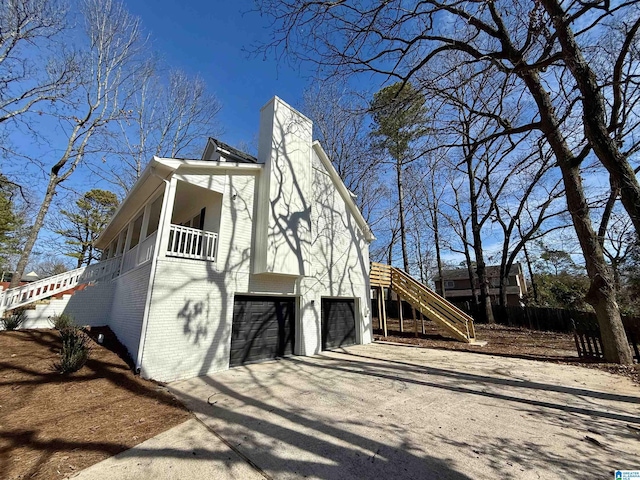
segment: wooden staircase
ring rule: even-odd
[[[419,312],[439,325],[455,338],[466,343],[472,343],[476,341],[473,318],[439,295],[398,268],[388,265],[372,262],[370,272],[370,282],[371,288],[380,288],[379,298],[383,298],[383,288],[389,288],[397,293],[400,299],[408,303]],[[380,307],[382,311],[383,323],[386,337],[386,315],[384,311],[384,302],[380,302]]]

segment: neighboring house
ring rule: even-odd
[[[128,350],[142,376],[167,381],[202,375],[235,366],[285,355],[312,355],[329,348],[372,341],[369,290],[369,244],[374,237],[319,143],[312,141],[312,122],[275,96],[261,111],[257,159],[210,138],[201,160],[153,158],[94,246],[103,251],[103,259],[99,264],[72,272],[15,296],[10,308],[43,295],[43,291],[77,283],[78,277],[98,280],[93,286],[30,312],[32,326],[54,313],[70,312],[80,325],[108,325]]]
[[[472,301],[473,297],[468,271],[466,268],[450,270],[444,270],[442,276],[444,280],[445,297],[450,301],[458,304]],[[507,304],[514,306],[521,306],[524,298],[527,292],[526,280],[520,263],[514,263],[508,274],[507,289]],[[491,303],[499,305],[500,266],[486,266],[487,277],[490,284],[489,292]],[[435,290],[438,294],[442,295],[442,282],[438,275],[434,280]],[[479,296],[479,286],[477,277],[474,272],[474,282]]]

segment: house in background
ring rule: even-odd
[[[80,325],[109,326],[128,350],[143,377],[167,381],[203,375],[235,366],[291,354],[312,355],[329,348],[372,341],[369,289],[369,244],[374,237],[320,144],[312,141],[312,122],[275,96],[261,111],[257,158],[210,138],[201,160],[153,158],[94,246],[103,251],[103,260],[98,263],[3,293],[2,306],[7,310],[52,295],[56,291],[83,282],[92,282],[92,286],[29,311],[29,326],[48,326],[47,318],[53,314],[70,313]]]
[[[473,296],[471,284],[468,271],[465,267],[459,269],[443,270],[442,277],[444,281],[444,287],[445,297],[454,304],[461,304],[467,302],[472,302]],[[527,293],[527,286],[522,267],[520,263],[514,263],[508,274],[507,291],[507,304],[511,306],[522,306],[524,297]],[[490,283],[489,293],[492,304],[499,304],[500,300],[500,292],[499,288],[500,282],[500,266],[487,266],[486,269],[488,279]],[[442,295],[442,284],[441,279],[438,275],[434,280],[435,289],[436,293]],[[477,290],[479,287],[478,280],[474,272],[474,282]]]

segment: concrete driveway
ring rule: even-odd
[[[238,459],[249,460],[257,474],[276,479],[300,478],[341,479],[415,479],[514,478],[520,479],[613,478],[614,469],[640,469],[640,389],[626,379],[584,368],[462,352],[452,352],[383,344],[353,347],[312,357],[297,357],[232,369],[218,374],[171,384],[171,388],[209,429],[225,441]]]
[[[640,388],[623,378],[584,368],[463,352],[452,352],[382,344],[353,347],[312,357],[296,357],[244,367],[173,384],[171,388],[197,417],[79,473],[78,480],[132,479],[296,479],[300,478],[337,479],[559,479],[610,479],[615,469],[640,469]]]

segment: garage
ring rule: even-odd
[[[336,299],[324,298],[321,305],[322,311],[322,350],[346,346],[356,344],[355,299]]]
[[[272,359],[293,354],[295,341],[295,299],[291,297],[277,297],[235,296],[233,316],[230,361],[230,367]]]

